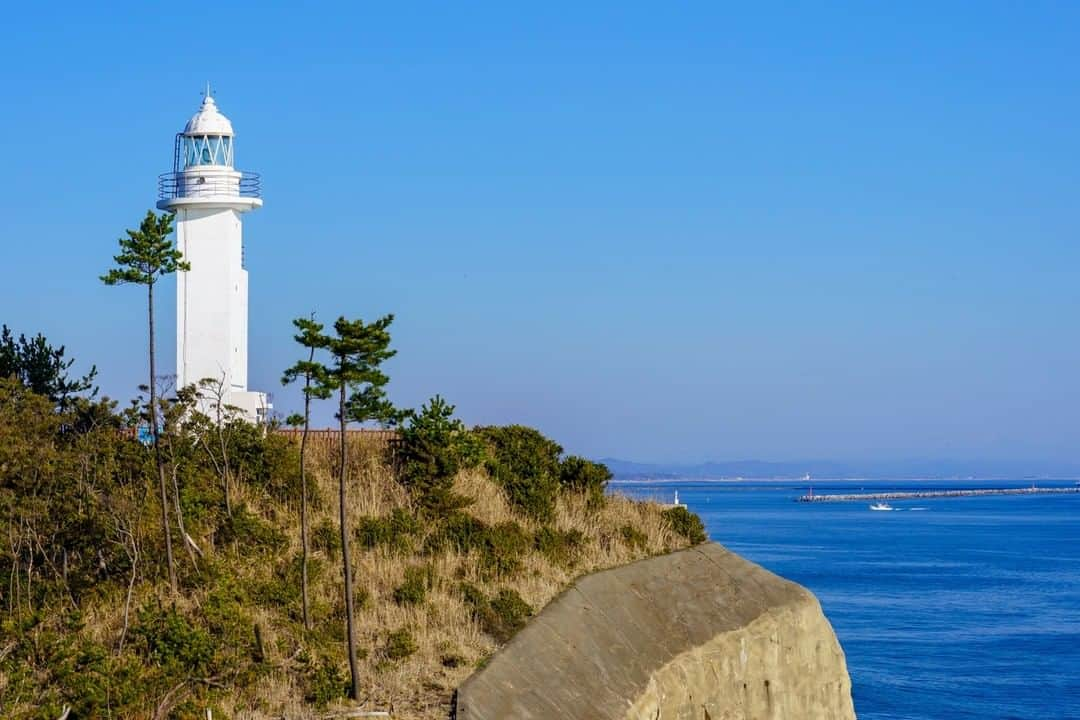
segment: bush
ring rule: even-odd
[[[448,549],[463,553],[475,554],[481,573],[488,577],[511,576],[520,570],[522,556],[530,549],[532,542],[525,530],[516,522],[508,521],[491,527],[466,513],[456,512],[425,540],[425,551],[430,554]]]
[[[410,656],[416,652],[418,647],[410,631],[406,628],[402,628],[389,634],[385,651],[387,657],[391,660],[400,660]]]
[[[503,588],[494,599],[489,600],[481,589],[470,583],[463,583],[458,587],[465,602],[471,606],[474,619],[479,623],[482,629],[500,643],[505,642],[522,627],[533,612],[532,607],[525,602],[515,590]]]
[[[460,593],[465,603],[469,605],[475,610],[487,604],[487,598],[481,589],[472,583],[466,582],[461,582],[458,587]]]
[[[213,640],[205,630],[194,626],[174,608],[164,610],[147,605],[138,612],[138,621],[132,629],[132,635],[141,643],[143,654],[147,661],[160,667],[168,676],[197,677],[209,677],[215,648]]]
[[[378,546],[382,546],[400,554],[410,554],[413,550],[413,540],[420,534],[422,527],[419,521],[403,508],[394,508],[390,515],[379,518],[363,517],[359,519],[355,533],[358,541],[362,547],[370,549]]]
[[[487,575],[493,577],[507,577],[516,574],[521,568],[521,558],[530,549],[530,539],[522,527],[513,521],[506,521],[490,528],[481,551],[480,560],[481,569]]]
[[[226,517],[220,525],[216,539],[223,544],[235,543],[242,548],[263,551],[281,548],[287,541],[283,533],[248,510],[245,505],[240,505],[233,509],[232,518]]]
[[[477,427],[473,432],[484,442],[487,452],[486,466],[491,475],[504,490],[511,505],[520,512],[542,522],[547,522],[553,519],[556,499],[558,495],[561,446],[545,437],[536,430],[519,425],[503,426]]]
[[[661,514],[670,525],[673,531],[686,538],[693,544],[700,544],[708,539],[701,519],[695,514],[690,512],[686,507],[679,506],[664,510]]]
[[[347,695],[351,689],[351,681],[339,667],[327,658],[323,657],[316,666],[306,673],[304,680],[304,700],[320,709],[324,708],[332,701]]]
[[[323,520],[312,529],[311,539],[312,549],[324,552],[332,560],[337,558],[341,548],[341,542],[339,530],[333,523],[328,520]]]
[[[560,466],[559,480],[562,491],[582,493],[587,497],[590,506],[598,507],[603,503],[605,490],[608,482],[612,479],[612,474],[606,465],[594,462],[578,456],[571,456],[563,460]]]
[[[226,577],[218,582],[210,592],[202,606],[203,617],[212,636],[230,645],[239,645],[242,639],[248,639],[252,626],[251,620],[245,608],[248,597],[243,585],[231,578]]]
[[[647,545],[647,536],[640,530],[629,525],[625,525],[619,530],[625,544],[632,549],[639,550],[643,550]]]
[[[400,480],[413,494],[423,511],[434,516],[441,516],[468,505],[470,500],[452,491],[454,478],[461,468],[477,464],[479,457],[475,440],[469,435],[460,421],[453,418],[454,407],[437,395],[417,412],[412,413],[409,422],[401,431],[401,443],[395,454],[400,464]]]
[[[234,420],[226,425],[225,434],[233,476],[262,489],[281,502],[298,500],[300,496],[299,473],[299,446],[288,438],[276,433],[267,433],[260,426],[241,420]],[[309,492],[315,489],[313,484],[309,484]]]
[[[577,553],[586,539],[580,530],[561,531],[544,525],[534,534],[534,547],[554,564],[564,567],[571,567],[576,561]]]
[[[252,585],[252,597],[259,605],[286,608],[293,616],[300,610],[301,598],[302,557],[298,554],[275,564],[269,577],[263,582],[256,581]],[[314,582],[322,572],[325,565],[314,557],[308,562],[309,582]]]
[[[452,550],[462,553],[466,553],[482,547],[485,543],[488,532],[488,526],[478,519],[466,513],[458,511],[453,513],[442,522],[425,540],[424,551],[430,554],[445,550]]]
[[[491,601],[491,608],[498,620],[500,633],[504,640],[508,639],[519,629],[524,625],[533,612],[532,607],[522,599],[515,590],[506,588],[499,591],[498,595]]]
[[[433,566],[429,564],[422,566],[413,566],[406,568],[404,582],[393,591],[393,598],[398,605],[417,605],[424,601],[428,590],[434,585],[435,574]]]

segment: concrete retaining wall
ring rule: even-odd
[[[844,655],[813,594],[714,544],[706,545],[586,576],[551,603],[480,670],[460,687],[456,703],[456,720],[744,720],[845,720],[855,718]]]

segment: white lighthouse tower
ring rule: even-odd
[[[248,273],[244,267],[241,214],[262,206],[259,176],[234,169],[235,137],[230,121],[219,111],[208,87],[201,107],[175,140],[173,171],[159,176],[159,209],[175,212],[176,245],[192,269],[177,273],[177,388],[209,379],[222,391],[221,402],[239,408],[245,418],[253,422],[263,421],[269,408],[266,393],[248,391]],[[214,417],[217,392],[203,392],[199,409]]]

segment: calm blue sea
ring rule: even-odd
[[[616,483],[614,488],[633,496],[670,500],[674,490],[704,520],[711,538],[771,570],[809,588],[817,595],[845,650],[859,720],[1080,719],[1080,495],[988,497],[891,502],[895,512],[873,512],[863,503],[801,505],[792,500],[806,491],[806,483],[741,481],[737,483],[680,481],[657,483]],[[814,481],[815,493],[979,487],[1023,487],[1027,482],[856,481]],[[1072,485],[1072,481],[1039,485]]]

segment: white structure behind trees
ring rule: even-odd
[[[258,174],[236,171],[234,134],[230,121],[220,112],[208,90],[201,107],[176,137],[173,171],[160,176],[158,208],[176,213],[176,245],[192,269],[177,273],[177,388],[209,379],[225,388],[224,402],[240,409],[242,416],[253,422],[263,422],[270,407],[266,393],[248,391],[248,275],[243,263],[242,214],[262,206]],[[216,398],[203,393],[199,409],[214,418]]]

